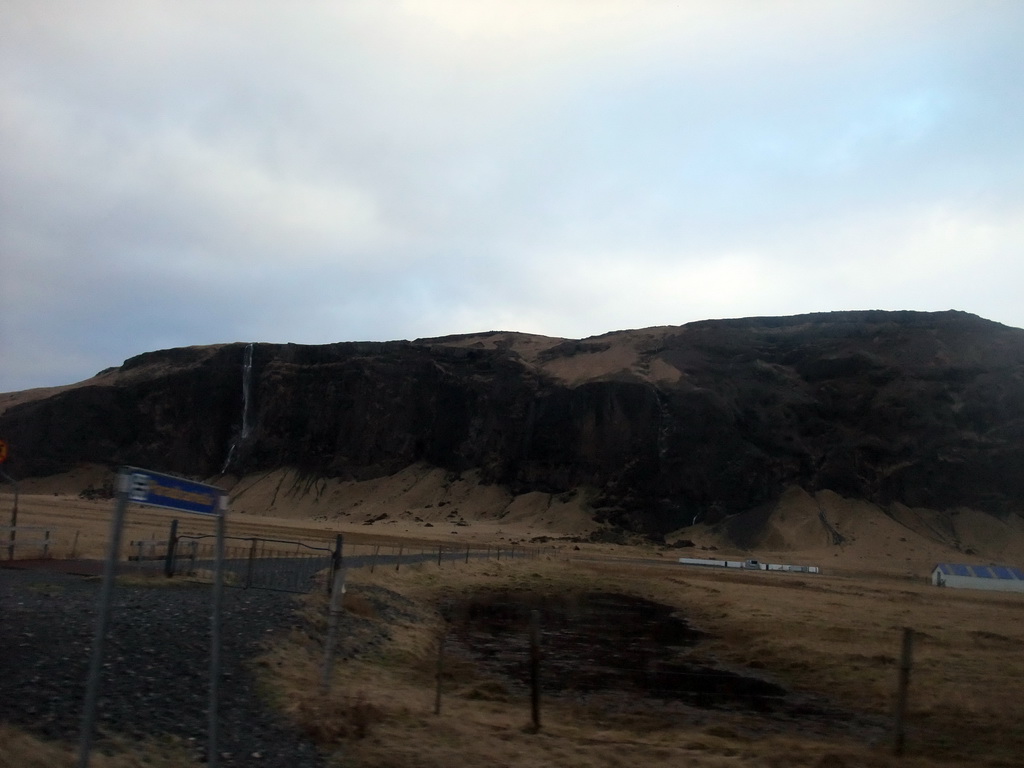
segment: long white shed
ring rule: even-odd
[[[813,566],[763,563],[756,560],[734,561],[713,559],[691,558],[679,558],[678,562],[683,565],[692,565],[705,567],[730,568],[749,570],[760,570],[811,573],[820,573],[819,567]]]
[[[997,565],[973,565],[946,563],[940,563],[934,567],[931,576],[931,584],[938,586],[998,591],[1024,592],[1024,571],[1016,567]]]

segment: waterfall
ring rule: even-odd
[[[248,438],[251,431],[250,416],[250,399],[254,343],[248,343],[245,348],[243,359],[242,374],[242,425],[240,435],[233,440],[220,473],[222,475],[226,473],[240,445]]]
[[[250,395],[253,351],[254,345],[250,342],[245,349],[243,364],[242,386],[243,400],[243,416],[241,438],[243,441],[248,438],[251,427],[249,419],[250,411]]]

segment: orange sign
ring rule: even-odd
[[[5,441],[0,440],[0,465],[6,461],[8,454],[8,447]]]

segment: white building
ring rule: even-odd
[[[761,570],[809,573],[820,574],[820,568],[816,566],[762,563],[756,560],[735,561],[711,559],[691,558],[679,558],[678,562],[683,565],[692,565],[706,567],[731,568],[749,570]]]
[[[994,565],[990,566],[940,563],[932,570],[931,583],[936,586],[942,586],[997,591],[1005,591],[1024,592],[1024,571],[1014,567]]]

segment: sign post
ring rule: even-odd
[[[83,711],[79,751],[78,768],[88,768],[93,739],[105,641],[110,620],[112,598],[125,514],[129,502],[216,517],[217,540],[211,616],[210,692],[207,765],[217,768],[217,711],[220,664],[221,595],[223,584],[223,563],[224,529],[228,497],[223,489],[172,476],[132,467],[122,467],[118,474],[114,515],[111,522],[110,542],[97,609],[97,621]]]

